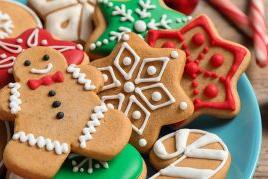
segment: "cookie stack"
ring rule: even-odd
[[[241,45],[222,39],[207,16],[202,15],[193,19],[166,7],[161,0],[118,1],[114,0],[69,0],[63,1],[29,0],[28,7],[13,1],[1,0],[0,5],[0,43],[0,119],[4,122],[0,122],[1,141],[0,150],[4,155],[0,164],[2,175],[4,175],[4,165],[7,169],[6,179],[29,178],[83,179],[98,178],[119,178],[123,179],[134,178],[225,178],[231,163],[231,156],[225,143],[217,135],[201,130],[183,128],[202,114],[229,119],[239,114],[240,102],[236,87],[240,75],[245,71],[250,59],[249,51]],[[168,125],[172,128],[161,133],[161,129]]]

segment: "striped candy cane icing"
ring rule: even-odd
[[[84,89],[87,90],[95,90],[96,88],[96,86],[92,84],[92,81],[86,78],[86,74],[80,72],[80,68],[76,67],[76,65],[74,64],[72,64],[68,66],[67,71],[67,72],[72,73],[72,77],[75,79],[77,79],[79,84],[83,84],[84,85]]]
[[[226,162],[229,154],[227,146],[223,142],[217,135],[200,130],[192,129],[182,129],[167,135],[159,139],[155,144],[153,150],[156,155],[161,159],[166,160],[171,159],[175,157],[181,157],[170,165],[160,171],[151,177],[151,179],[157,178],[159,176],[179,177],[186,178],[210,178],[222,169]],[[222,162],[215,170],[209,169],[200,169],[188,167],[181,167],[175,166],[187,158],[196,158],[201,159],[218,160]],[[175,137],[176,145],[176,152],[169,154],[166,150],[163,141],[171,137]],[[188,138],[191,133],[202,134],[202,136],[189,145],[187,145]],[[223,150],[211,149],[202,148],[213,143],[218,143],[222,145]]]
[[[27,143],[31,146],[36,146],[39,148],[43,148],[47,150],[48,151],[52,151],[54,150],[57,155],[65,154],[69,153],[69,147],[67,143],[62,143],[56,140],[51,140],[50,138],[46,138],[42,136],[35,136],[32,134],[31,133],[27,134],[25,132],[21,131],[17,132],[15,132],[12,138],[14,140],[18,140],[22,143]]]
[[[82,133],[83,133],[79,138],[80,146],[81,148],[85,148],[86,146],[86,142],[92,139],[92,135],[95,131],[96,133],[96,126],[97,128],[100,124],[100,121],[103,117],[104,119],[104,113],[108,111],[108,110],[107,106],[103,103],[99,106],[96,106],[93,111],[93,112],[90,117],[90,119],[87,123],[85,127],[83,128]]]
[[[18,83],[9,83],[8,87],[11,89],[10,92],[11,96],[10,94],[9,101],[9,107],[11,111],[12,114],[14,114],[18,113],[21,109],[20,105],[22,102],[20,98],[20,92],[18,91],[21,87],[22,86]]]

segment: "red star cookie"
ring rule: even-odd
[[[148,152],[158,137],[160,130],[163,125],[173,124],[181,121],[191,116],[193,112],[193,104],[189,98],[182,89],[179,82],[182,76],[185,63],[185,55],[181,50],[169,49],[157,49],[149,47],[137,34],[131,33],[122,35],[122,42],[120,42],[109,56],[92,62],[103,74],[105,84],[100,94],[102,101],[106,103],[109,107],[113,107],[121,110],[128,116],[132,123],[133,132],[130,141],[140,152]]]
[[[240,102],[236,87],[237,85],[237,81],[248,65],[250,60],[250,53],[245,47],[223,39],[219,36],[209,18],[202,15],[191,22],[180,30],[171,31],[151,30],[148,34],[148,44],[153,47],[172,48],[176,47],[183,50],[186,54],[187,61],[185,67],[183,78],[181,84],[187,94],[191,97],[195,107],[195,112],[193,116],[182,124],[186,124],[201,114],[207,114],[225,118],[229,118],[234,116],[240,111]]]
[[[30,29],[26,31],[19,36],[15,38],[6,39],[0,40],[0,87],[2,87],[12,80],[13,77],[10,70],[12,68],[17,56],[25,49],[30,48],[36,46],[47,46],[55,49],[61,52],[64,56],[69,64],[80,64],[84,61],[89,61],[87,56],[83,53],[83,48],[80,44],[76,44],[72,42],[57,40],[52,37],[50,33],[42,29],[36,28],[34,29]]]

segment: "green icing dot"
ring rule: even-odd
[[[110,33],[116,34],[116,33],[129,30],[136,33],[141,35],[144,38],[147,32],[153,24],[158,29],[175,29],[183,26],[189,19],[187,16],[171,9],[169,9],[160,5],[162,0],[127,0],[123,1],[113,0],[99,0],[98,4],[105,18],[108,25],[106,29],[93,45],[94,47],[93,53],[106,55],[110,53],[116,44],[119,38],[111,39],[113,35]],[[116,16],[114,13],[115,9],[117,9]],[[141,13],[145,15],[142,18]],[[144,29],[144,23],[147,26]],[[147,8],[144,8],[144,3]],[[126,15],[120,15],[124,13]],[[136,28],[140,26],[142,28]],[[144,9],[148,9],[144,11]]]
[[[54,178],[55,179],[127,179],[125,178],[131,179],[135,179],[139,177],[143,169],[143,160],[141,156],[137,150],[132,146],[129,143],[114,159],[108,162],[109,163],[109,167],[108,169],[100,168],[94,168],[94,172],[92,174],[88,174],[86,170],[87,170],[87,167],[84,167],[86,171],[82,172],[72,172],[73,168],[70,160],[67,160],[61,168]]]

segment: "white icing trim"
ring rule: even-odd
[[[15,57],[11,56],[2,60],[0,60],[0,69],[11,67],[13,66],[16,59]],[[10,62],[11,63],[6,63],[6,62]]]
[[[159,57],[157,58],[147,58],[143,60],[137,76],[135,80],[135,84],[137,84],[147,82],[159,82],[161,79],[168,63],[170,59],[167,57]],[[147,63],[153,62],[157,62],[158,61],[163,62],[163,63],[162,67],[158,73],[160,73],[155,77],[141,77],[142,72]]]
[[[42,69],[39,69],[33,68],[29,71],[34,74],[46,74],[50,72],[51,72],[51,71],[53,68],[53,64],[52,63],[48,63],[46,68]]]
[[[64,52],[69,50],[73,50],[77,48],[74,46],[65,46],[56,45],[52,46],[47,46],[54,49],[60,52]]]
[[[104,104],[106,100],[113,100],[118,99],[119,101],[117,109],[120,110],[121,110],[122,106],[123,103],[125,99],[125,95],[122,93],[118,93],[120,94],[107,96],[103,96],[102,95],[101,100]]]
[[[69,149],[69,145],[66,143],[62,143],[56,140],[51,140],[50,138],[46,138],[42,136],[39,136],[37,137],[30,133],[28,134],[22,131],[18,131],[20,132],[15,132],[12,138],[14,140],[18,140],[22,143],[27,143],[31,146],[37,146],[38,148],[42,148],[47,150],[48,151],[53,151],[58,155],[64,154],[68,154],[70,150]]]
[[[182,129],[167,135],[159,139],[154,145],[153,150],[157,157],[164,160],[168,160],[176,157],[180,157],[180,158],[153,176],[152,175],[151,179],[156,178],[161,175],[167,176],[189,178],[210,178],[222,169],[226,162],[229,154],[227,146],[224,143],[217,135],[200,130],[194,129]],[[193,158],[216,160],[220,160],[221,164],[214,170],[208,169],[198,169],[187,167],[177,167],[176,165],[188,157]],[[166,150],[163,141],[171,137],[175,137],[176,145],[176,152],[169,154]],[[190,134],[191,133],[204,134],[202,136],[189,145],[187,147],[187,141]],[[224,150],[210,149],[201,148],[213,143],[220,143],[223,149]]]
[[[134,20],[134,18],[132,16],[132,10],[130,9],[126,10],[126,8],[125,4],[121,4],[121,6],[114,6],[114,9],[112,13],[113,16],[117,16],[117,15],[121,16],[120,19],[120,21],[124,21],[122,22],[128,21],[133,22]]]
[[[147,0],[146,2],[143,0],[139,0],[139,4],[141,7],[141,9],[137,8],[135,11],[140,17],[142,19],[146,18],[150,18],[151,17],[151,13],[149,12],[148,11],[148,10],[152,10],[156,8],[156,6],[151,3],[151,0]]]
[[[14,27],[13,21],[12,20],[10,16],[8,15],[10,14],[4,13],[0,11],[0,30],[1,28],[0,33],[0,39],[3,39],[7,37],[11,34],[12,34]]]
[[[34,29],[29,37],[28,36],[27,43],[28,47],[34,47],[38,45],[39,35],[39,29],[37,28],[35,29]]]
[[[21,109],[20,104],[22,104],[22,102],[20,98],[20,94],[19,90],[21,87],[22,86],[18,83],[9,83],[8,87],[11,89],[10,92],[11,96],[10,94],[9,101],[9,107],[12,115],[13,114],[17,114]]]
[[[22,52],[23,51],[22,47],[18,45],[5,42],[4,42],[0,40],[0,47],[7,51],[8,52],[17,54]]]
[[[102,91],[107,90],[112,88],[121,86],[121,82],[116,78],[113,68],[111,66],[107,66],[107,67],[98,68],[101,72],[106,71],[108,71],[110,74],[112,78],[113,82],[113,83],[106,85],[103,86]]]
[[[86,78],[86,74],[80,72],[80,68],[75,65],[76,64],[72,64],[68,66],[67,71],[68,73],[72,73],[72,77],[77,80],[79,84],[83,84],[84,86],[84,90],[95,90],[96,88],[96,86],[92,84],[92,81],[91,80]]]
[[[123,76],[126,80],[130,80],[131,79],[135,69],[136,69],[137,66],[140,60],[140,58],[134,50],[130,47],[128,43],[124,42],[123,42],[119,51],[116,57],[115,56],[114,65]],[[120,66],[120,62],[119,61],[121,56],[124,51],[124,50],[128,50],[134,57],[134,61],[132,66],[129,71],[130,72],[127,72]]]
[[[135,91],[148,106],[151,110],[155,110],[162,107],[170,105],[176,101],[175,99],[165,86],[161,83],[156,83],[154,84],[142,87],[137,87],[135,90]],[[163,103],[157,104],[155,105],[151,103],[149,99],[144,95],[142,91],[150,89],[152,89],[153,88],[159,88],[164,89],[162,90],[166,93],[169,98],[169,100]]]
[[[97,106],[95,107],[93,112],[90,117],[90,120],[87,122],[86,127],[83,128],[82,132],[83,134],[79,136],[79,141],[81,149],[82,148],[86,148],[86,142],[92,139],[92,134],[96,132],[96,127],[100,125],[100,120],[105,117],[104,116],[105,112],[109,111],[108,110],[107,106],[103,103],[99,106]]]
[[[140,103],[134,95],[131,95],[129,98],[129,102],[124,113],[125,113],[127,117],[128,115],[128,114],[131,108],[133,103],[137,104],[137,106],[139,106],[141,110],[145,113],[145,118],[140,128],[139,128],[132,124],[132,127],[134,131],[140,135],[142,135],[146,126],[150,116],[150,112]]]

